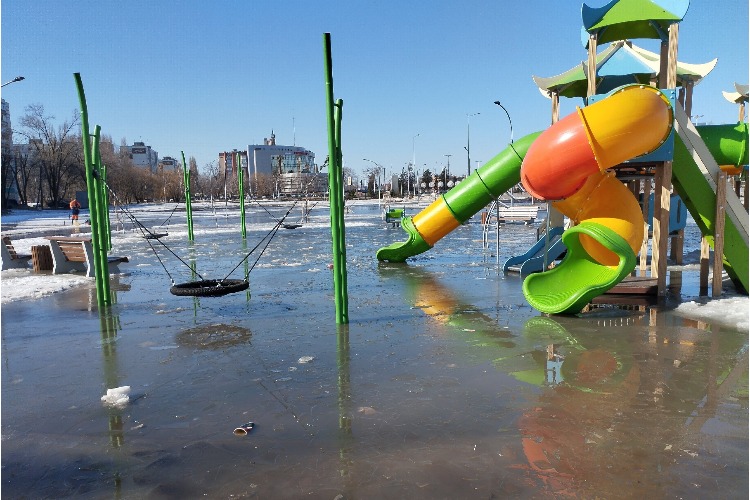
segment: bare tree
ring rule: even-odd
[[[34,162],[27,147],[17,147],[23,145],[14,145],[13,151],[14,159],[14,174],[16,183],[18,190],[19,204],[23,206],[28,206],[30,189],[33,185],[33,172],[36,171]]]
[[[23,128],[19,133],[29,138],[29,145],[35,158],[39,163],[40,176],[43,180],[51,206],[55,207],[74,190],[85,185],[82,181],[83,164],[82,157],[82,144],[80,136],[76,132],[79,123],[77,114],[73,113],[73,118],[55,128],[53,116],[47,116],[41,103],[25,107],[26,115],[21,118],[20,123]]]

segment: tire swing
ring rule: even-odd
[[[163,235],[149,230],[126,208],[124,212],[140,230],[143,236],[171,281],[170,293],[176,296],[211,297],[218,297],[246,290],[249,288],[249,274],[258,262],[275,235],[295,206],[296,201],[286,213],[264,237],[245,256],[223,279],[206,279],[195,271],[194,267],[187,263],[181,258],[160,239]],[[191,270],[193,276],[197,276],[201,280],[177,284],[175,282],[153,245],[151,241],[156,241],[187,267]],[[229,279],[230,275],[240,267],[262,244],[264,246],[253,264],[247,271],[244,279]],[[110,193],[117,199],[115,193],[109,188]]]
[[[228,279],[222,280],[205,280],[173,285],[169,290],[173,295],[180,296],[211,297],[216,297],[238,292],[243,291],[249,288],[249,281],[246,280]]]
[[[224,278],[219,280],[211,279],[205,279],[198,274],[201,279],[197,281],[193,281],[180,284],[173,284],[170,288],[170,293],[177,296],[210,297],[218,297],[246,290],[249,288],[249,275],[262,256],[271,241],[278,231],[283,225],[286,218],[295,206],[293,205],[287,212],[265,236],[245,256]],[[229,276],[255,252],[262,244],[263,246],[258,256],[253,264],[247,271],[244,279],[240,280],[236,279],[229,279]]]

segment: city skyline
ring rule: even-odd
[[[530,78],[559,74],[587,58],[580,41],[580,3],[543,0],[505,7],[494,2],[439,2],[429,7],[391,2],[377,4],[332,2],[317,6],[300,1],[248,5],[234,2],[131,2],[125,10],[113,4],[69,1],[32,3],[6,0],[2,13],[2,82],[20,75],[26,79],[3,88],[2,97],[9,102],[14,129],[29,104],[42,104],[58,125],[79,111],[72,73],[81,72],[92,124],[99,124],[115,143],[143,141],[164,156],[196,158],[199,168],[217,160],[219,152],[261,143],[274,130],[279,145],[302,146],[314,152],[319,165],[327,155],[322,35],[331,32],[335,97],[343,99],[342,146],[345,166],[359,174],[377,164],[396,174],[413,161],[416,170],[440,171],[450,156],[451,172],[462,175],[492,158],[510,142],[509,118],[493,101],[500,101],[512,120],[515,139],[549,126],[552,107]],[[694,89],[693,114],[704,123],[731,123],[737,120],[737,107],[721,95],[748,79],[748,4],[738,0],[715,4],[693,0],[680,28],[678,60],[698,64],[718,57],[717,67]],[[561,99],[561,117],[583,104],[580,99]],[[639,46],[658,52],[658,41],[634,40]],[[597,7],[605,1],[590,1]]]

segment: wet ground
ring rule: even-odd
[[[376,248],[404,239],[403,230],[386,226],[377,207],[354,205],[346,218],[350,325],[335,325],[327,208],[314,208],[310,221],[293,230],[280,230],[250,274],[250,290],[217,298],[178,297],[169,293],[170,275],[179,283],[193,280],[190,269],[162,248],[158,253],[167,271],[128,222],[114,237],[115,254],[131,256],[111,282],[117,303],[100,317],[92,284],[36,300],[7,303],[2,306],[2,495],[8,498],[548,498],[552,496],[588,498],[746,498],[748,489],[748,332],[684,317],[674,306],[697,297],[697,265],[674,268],[670,279],[683,285],[660,304],[623,307],[603,306],[574,317],[545,316],[530,308],[522,296],[520,278],[496,273],[493,234],[487,251],[483,249],[481,225],[472,220],[407,265],[377,264]],[[248,239],[243,246],[236,210],[206,209],[195,213],[195,243],[188,245],[184,223],[172,218],[164,243],[206,279],[222,278],[240,263],[232,278],[244,277],[242,259],[273,226],[274,221],[255,205],[248,217]],[[533,243],[536,227],[510,223],[501,229],[500,262]],[[99,400],[110,387],[131,386],[130,402],[122,408],[108,408]],[[134,214],[151,228],[165,221],[172,207]],[[256,427],[240,438],[232,430],[251,420]],[[688,233],[686,247],[698,244]],[[268,208],[279,217],[283,208]],[[246,262],[252,267],[258,250]]]

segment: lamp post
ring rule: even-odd
[[[447,158],[447,166],[443,173],[444,174],[443,185],[445,187],[447,187],[447,177],[450,167],[450,160],[451,154],[445,154],[444,156],[448,157]]]
[[[378,187],[378,196],[379,204],[380,206],[381,194],[381,187],[380,176],[381,168],[384,172],[384,167],[376,162],[375,161],[364,158],[363,157],[363,161],[367,161],[373,163],[377,168],[375,172],[376,172],[376,176]]]
[[[470,114],[467,113],[467,145],[465,148],[467,152],[467,178],[471,174],[470,145],[470,117],[482,114],[479,112],[476,113]]]
[[[4,87],[12,83],[18,82],[23,80],[26,78],[22,76],[18,76],[13,79],[7,82],[2,84],[0,87]]]
[[[407,192],[411,197],[410,188],[410,181],[412,166],[416,168],[415,144],[415,139],[421,135],[419,133],[414,136],[412,141],[413,143],[413,156],[411,165],[408,170],[407,185]]]
[[[512,121],[508,111],[507,110],[501,103],[499,100],[498,101],[494,101],[494,105],[495,104],[502,108],[506,115],[509,121],[510,129],[510,142],[512,145],[513,141],[513,132]]]

